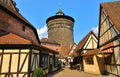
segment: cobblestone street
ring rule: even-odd
[[[68,67],[63,68],[61,71],[58,71],[52,74],[47,76],[48,77],[111,77],[109,76],[99,75],[91,74],[83,72],[81,72],[75,69],[71,69]]]

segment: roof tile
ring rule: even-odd
[[[0,37],[0,44],[31,44],[31,41],[21,37],[12,33],[5,33],[3,36],[3,33]]]
[[[102,3],[101,6],[109,18],[117,29],[120,31],[120,1],[118,1],[114,2]]]

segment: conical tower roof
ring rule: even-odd
[[[60,8],[56,14],[57,15],[64,15],[64,14]]]
[[[74,22],[74,19],[71,17],[64,14],[60,8],[57,13],[56,14],[56,15],[49,17],[46,21],[46,23],[50,21],[51,20],[59,18],[63,18],[68,19]]]

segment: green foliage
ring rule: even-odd
[[[44,71],[42,68],[38,67],[39,68],[34,69],[33,77],[43,77]]]

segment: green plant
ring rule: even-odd
[[[39,68],[34,69],[33,77],[43,77],[44,73],[44,70],[42,68],[38,67]]]

